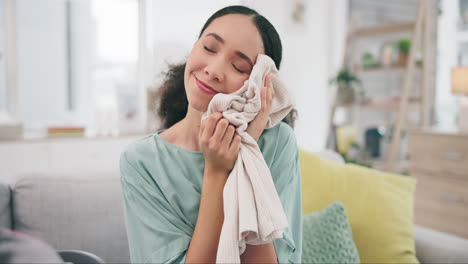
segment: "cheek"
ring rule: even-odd
[[[204,60],[203,58],[203,54],[197,50],[196,46],[194,46],[189,55],[187,59],[187,67],[190,72],[196,70],[202,66],[203,65],[201,65]]]
[[[190,78],[189,71],[189,67],[188,60],[186,66],[184,73],[184,85],[186,93],[187,93],[187,88],[189,84],[189,76]]]
[[[245,81],[248,80],[248,77],[238,77],[230,80],[229,89],[228,89],[230,94],[238,90],[243,86]]]

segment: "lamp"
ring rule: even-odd
[[[452,83],[452,93],[457,94],[468,95],[468,67],[463,67],[459,66],[461,67],[456,67],[452,69],[451,79]],[[459,107],[458,124],[459,130],[464,132],[468,132],[468,97],[462,96],[459,101]]]

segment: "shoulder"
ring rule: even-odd
[[[297,182],[300,182],[300,177],[298,148],[294,131],[288,124],[282,122],[277,125],[265,131],[262,138],[259,141],[259,146],[262,152],[262,154],[271,172],[272,178],[278,193],[283,193]],[[286,199],[286,197],[282,197],[282,199]]]
[[[279,156],[288,156],[295,157],[297,152],[297,144],[294,131],[289,125],[283,122],[281,122],[273,127],[264,131],[260,138],[258,142],[260,148],[266,160],[269,159],[274,159]]]
[[[274,145],[277,147],[292,146],[296,147],[296,140],[294,132],[292,128],[288,124],[281,122],[273,127],[264,131],[259,140],[259,145],[263,147]]]
[[[121,172],[129,169],[132,170],[138,170],[142,167],[144,167],[145,161],[147,159],[150,157],[154,157],[154,153],[156,153],[154,141],[154,134],[150,134],[143,137],[129,144],[120,155],[120,168]],[[125,173],[121,173],[123,177]]]
[[[151,147],[151,146],[155,145],[150,143],[154,140],[154,136],[155,135],[151,134],[144,136],[144,137],[130,143],[124,150],[121,154],[121,160],[123,156],[124,157],[129,160],[134,160],[139,158],[150,152],[154,151]]]

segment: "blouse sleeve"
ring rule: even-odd
[[[302,253],[302,212],[301,189],[301,181],[297,145],[293,130],[287,124],[281,124],[281,128],[278,132],[274,154],[269,164],[272,176],[284,210],[288,220],[289,226],[283,234],[283,238],[274,241],[274,245],[279,263],[301,263]]]
[[[131,261],[133,263],[185,263],[185,255],[190,242],[192,232],[190,228],[180,220],[170,205],[157,183],[149,173],[140,160],[136,161],[137,159],[128,150],[121,155],[120,164],[121,180],[124,202],[124,208]]]

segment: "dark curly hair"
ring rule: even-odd
[[[156,97],[156,110],[157,114],[161,120],[163,128],[168,128],[183,119],[186,115],[188,107],[188,102],[185,90],[184,81],[184,75],[186,63],[183,64],[169,65],[169,70],[165,73],[165,77],[163,83],[159,88]],[[276,66],[279,70],[282,57],[282,46],[280,38],[276,30],[268,20],[254,10],[244,6],[235,5],[223,8],[214,13],[205,23],[200,33],[199,38],[201,37],[206,28],[210,25],[212,21],[219,17],[230,14],[243,14],[251,17],[253,22],[257,28],[261,35],[265,52],[275,63]],[[294,108],[282,121],[293,127],[297,116],[297,111]]]

